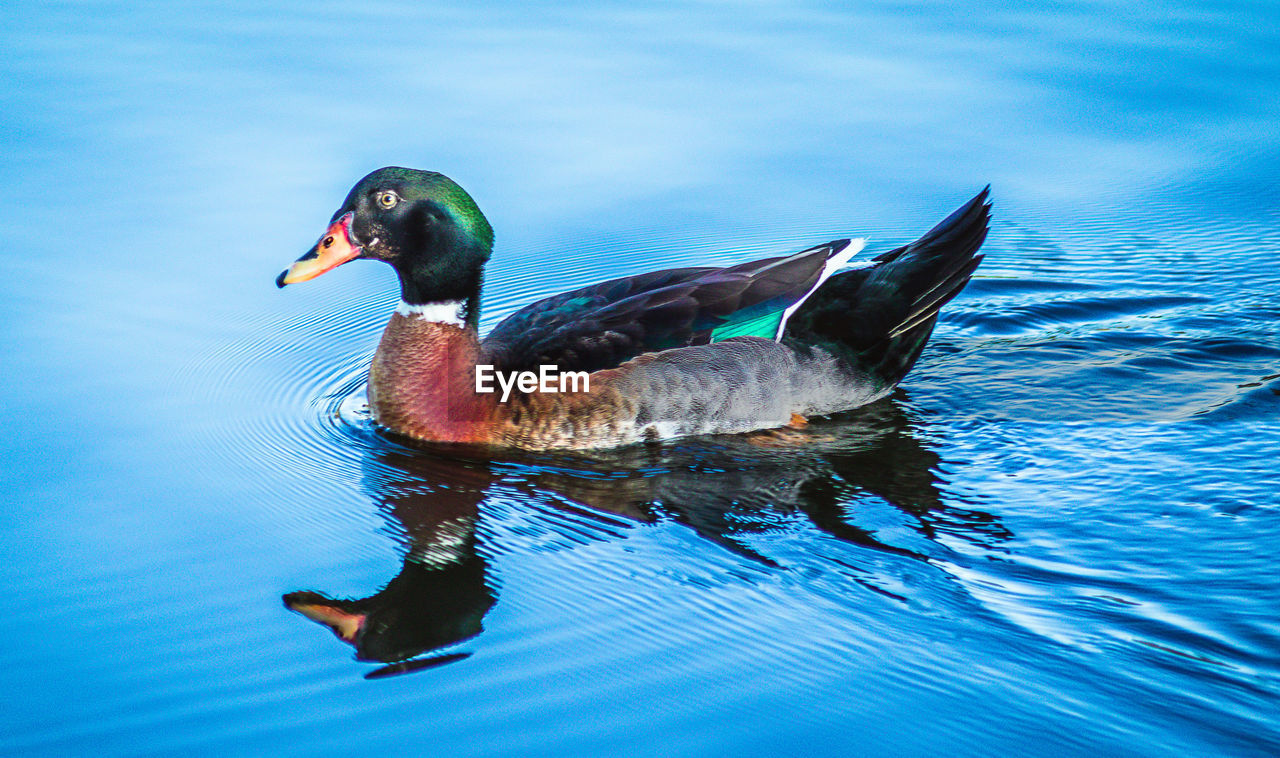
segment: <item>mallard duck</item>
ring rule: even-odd
[[[980,261],[989,218],[988,187],[915,242],[849,266],[864,240],[837,239],[796,253],[731,266],[678,268],[615,279],[543,299],[512,313],[482,339],[478,332],[483,272],[493,248],[493,229],[468,193],[441,173],[388,166],[371,173],[355,184],[316,245],[276,278],[278,286],[307,281],[355,258],[387,261],[399,275],[401,301],[385,329],[369,369],[367,398],[374,421],[393,432],[422,442],[479,444],[536,450],[603,448],[703,434],[730,434],[805,424],[807,418],[851,409],[887,396],[913,365],[932,332],[940,308],[965,286]]]

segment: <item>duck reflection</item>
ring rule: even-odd
[[[935,547],[944,535],[992,547],[1009,536],[995,517],[969,506],[948,504],[940,491],[939,456],[919,439],[897,401],[888,400],[804,429],[583,454],[527,454],[502,458],[465,457],[466,451],[416,451],[389,444],[371,451],[365,461],[365,484],[405,543],[403,570],[380,591],[363,599],[337,599],[315,591],[292,592],[284,597],[287,607],[331,628],[339,638],[355,647],[357,659],[391,664],[368,676],[390,675],[460,660],[467,654],[430,655],[481,633],[483,618],[496,600],[482,541],[477,535],[487,491],[496,485],[566,509],[579,505],[589,518],[635,522],[676,521],[719,546],[770,567],[778,563],[752,545],[756,534],[798,517],[843,542],[899,556],[928,561],[928,551],[886,539],[848,514],[849,501],[868,498],[892,507],[917,539]]]
[[[480,463],[454,460],[390,448],[372,453],[365,463],[365,482],[405,543],[406,553],[401,572],[380,591],[362,599],[337,599],[315,591],[292,592],[283,597],[286,607],[329,627],[339,638],[355,647],[357,659],[396,664],[370,673],[371,678],[452,662],[467,656],[459,654],[414,660],[415,656],[469,639],[483,631],[482,620],[496,599],[487,582],[487,561],[477,547],[476,527],[485,490],[493,478],[490,467]]]

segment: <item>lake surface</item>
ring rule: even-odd
[[[547,4],[516,10],[504,3],[266,3],[45,3],[0,9],[0,165],[6,244],[0,256],[0,324],[5,375],[0,582],[11,641],[0,654],[0,753],[16,755],[779,755],[1267,756],[1280,753],[1280,148],[1280,12],[1274,2],[939,4]],[[364,407],[364,369],[397,296],[391,269],[363,262],[280,292],[272,278],[313,242],[353,182],[383,164],[443,170],[472,192],[498,233],[485,296],[484,327],[534,299],[605,278],[694,263],[727,264],[849,236],[869,237],[868,255],[910,241],[990,182],[995,216],[978,277],[944,312],[928,350],[892,399],[810,426],[799,443],[771,447],[720,437],[583,456],[452,457],[406,447],[373,428]],[[358,649],[284,605],[338,599],[370,621]]]

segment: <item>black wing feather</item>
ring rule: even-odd
[[[595,371],[616,366],[643,353],[707,343],[716,327],[753,308],[787,307],[811,289],[830,257],[846,247],[849,240],[838,240],[788,256],[768,258],[722,268],[703,267],[674,269],[612,280],[547,298],[521,309],[498,324],[483,341],[484,360],[500,371],[535,370],[539,365],[553,364],[563,371]]]
[[[914,364],[933,330],[939,310],[962,290],[983,257],[978,251],[986,236],[990,217],[989,186],[915,242],[876,256],[874,266],[835,274],[794,313],[788,323],[785,339],[798,345],[819,345],[843,357],[887,387],[898,382]]]
[[[847,247],[849,240],[838,240],[792,255],[748,262],[725,268],[681,268],[616,279],[547,298],[520,309],[496,326],[482,343],[485,361],[501,371],[534,370],[541,364],[555,364],[562,370],[593,371],[613,367],[644,353],[710,342],[716,327],[794,303],[813,287],[829,258]],[[784,339],[795,347],[820,346],[840,356],[886,386],[897,383],[913,365],[932,332],[940,308],[961,291],[982,259],[978,251],[986,236],[990,214],[989,186],[918,240],[874,257],[872,266],[834,274],[796,310],[787,323]]]

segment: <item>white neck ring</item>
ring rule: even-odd
[[[401,301],[394,312],[407,318],[418,318],[428,321],[459,326],[465,325],[465,304],[460,301],[450,301],[419,304],[411,304]]]

